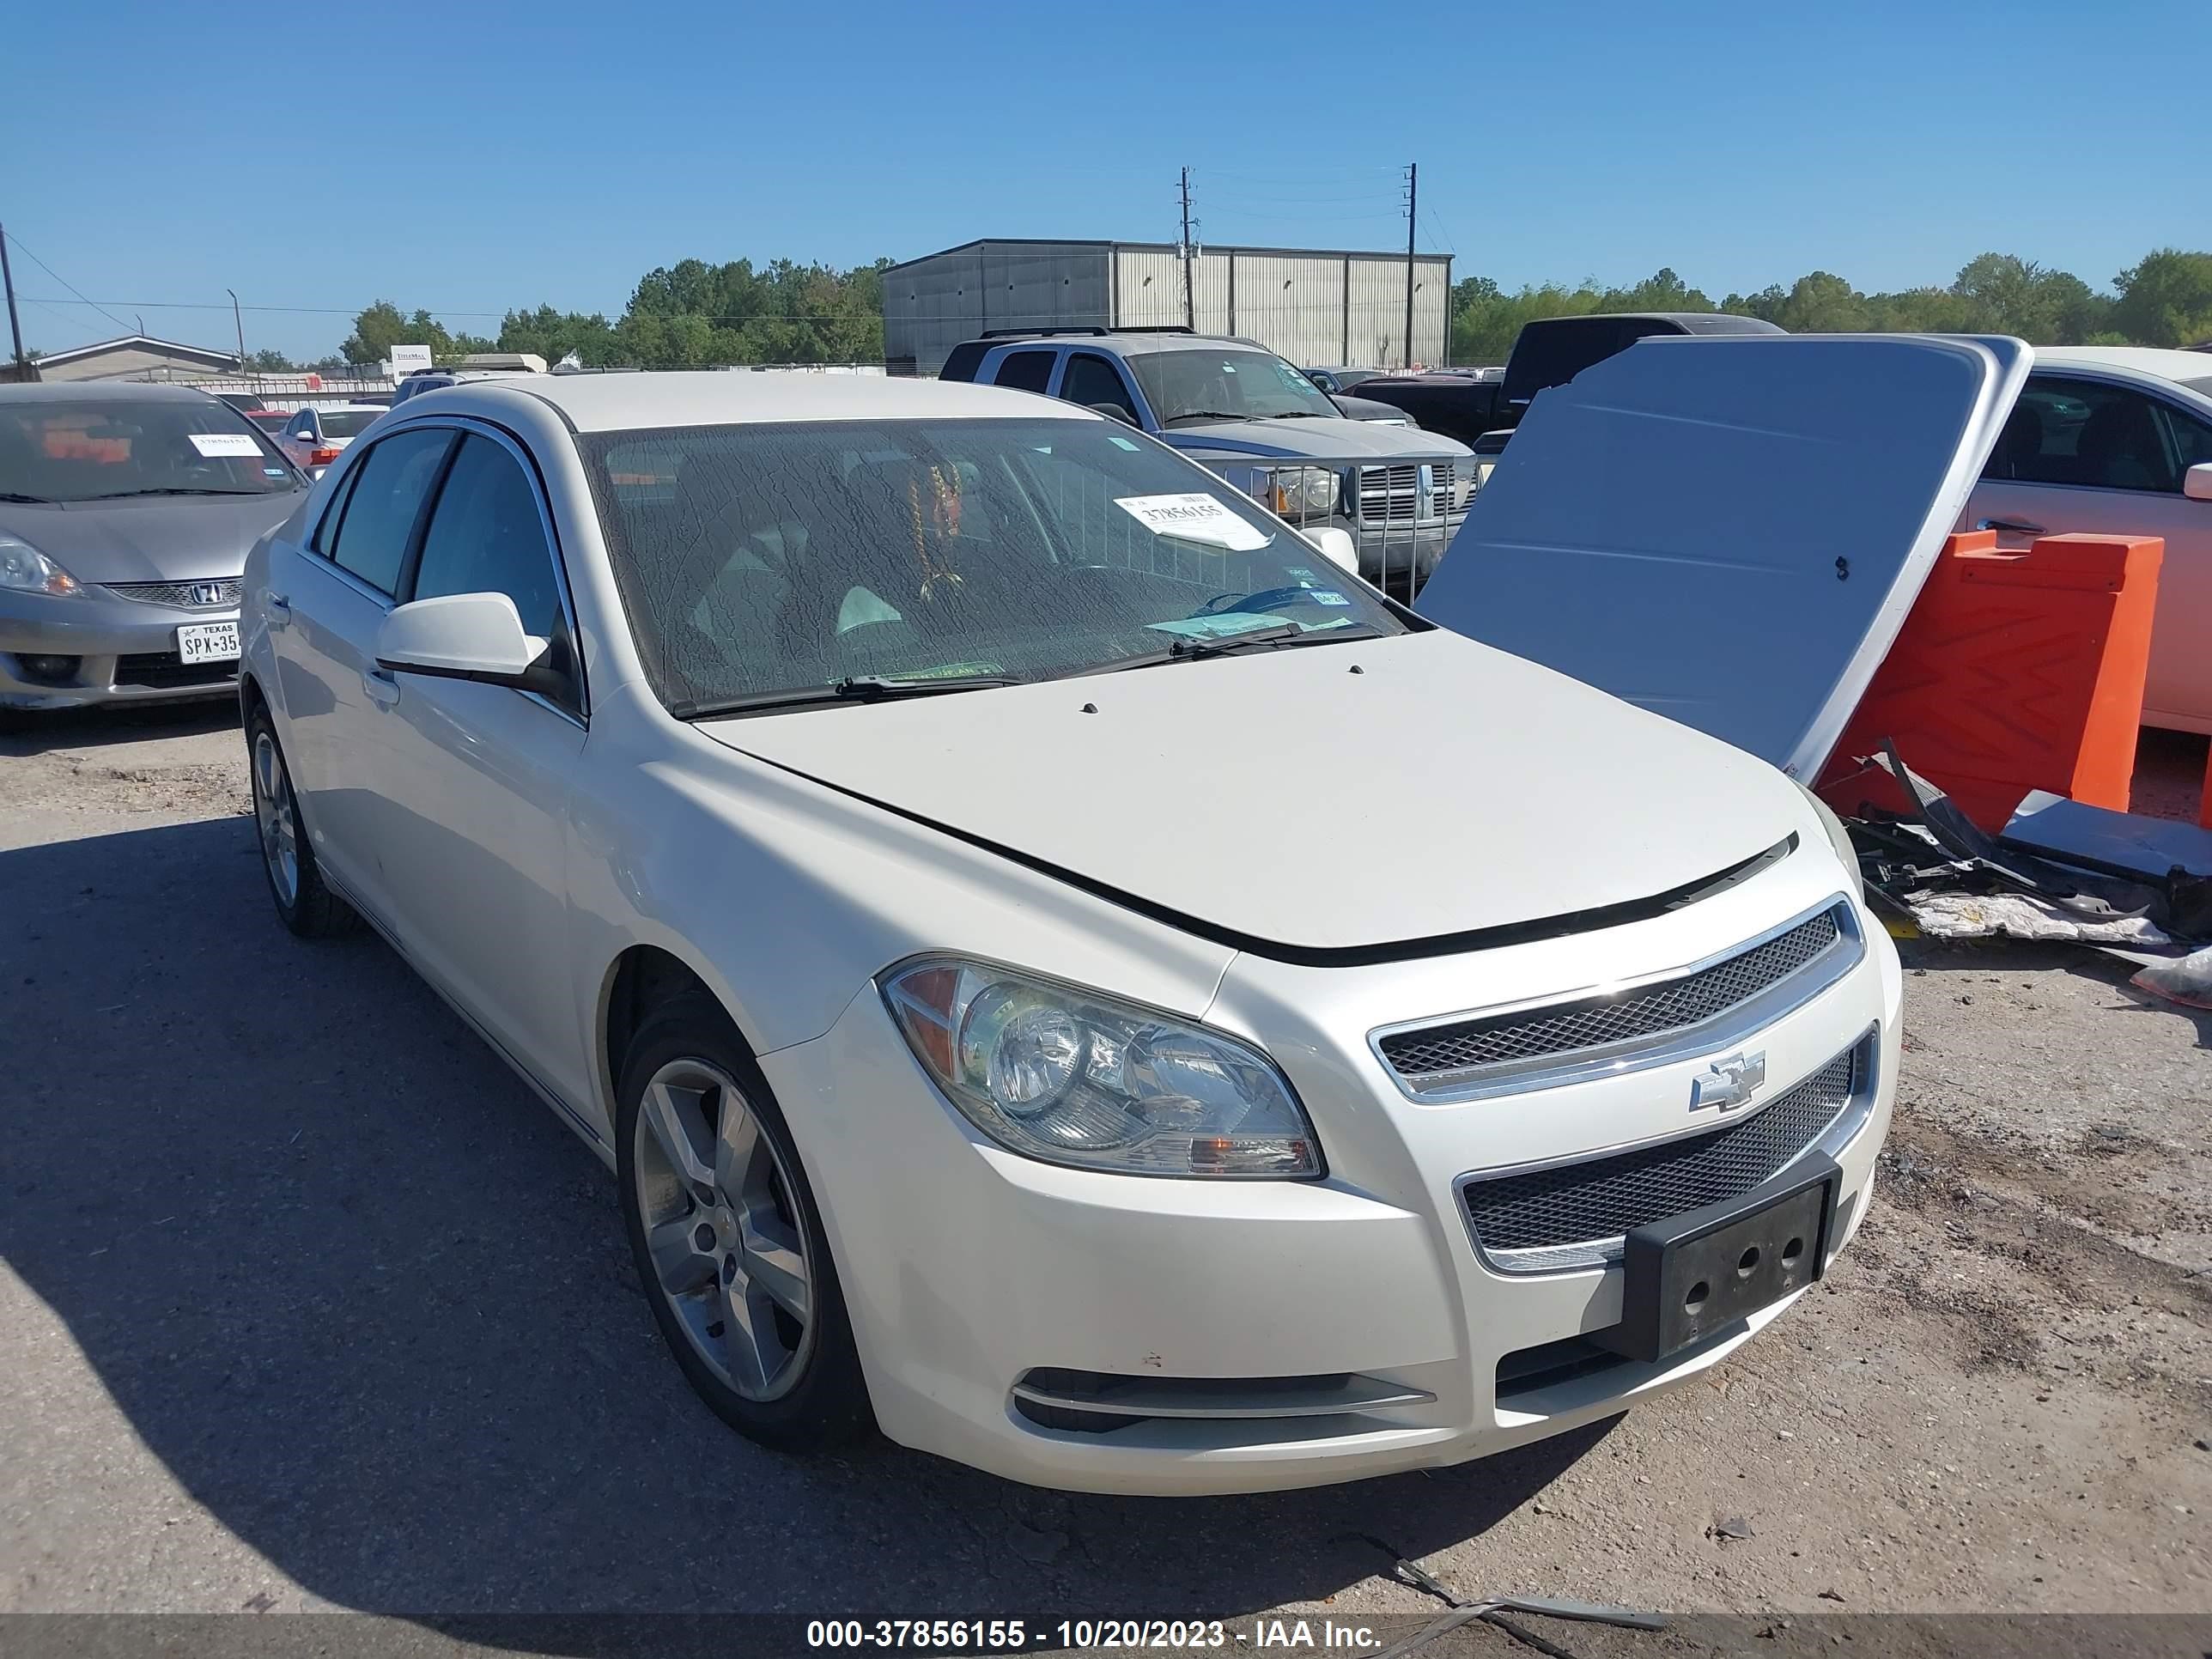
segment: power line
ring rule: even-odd
[[[85,304],[106,316],[119,328],[128,329],[128,325],[96,302],[90,301],[21,241],[19,237],[9,232],[8,240],[13,247],[22,253]]]

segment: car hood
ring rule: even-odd
[[[1319,417],[1194,423],[1167,429],[1158,434],[1168,444],[1201,462],[1209,456],[1307,458],[1366,461],[1446,459],[1467,456],[1472,452],[1459,441],[1411,427],[1380,426],[1371,421]]]
[[[1802,799],[1777,771],[1746,754],[1538,666],[1440,629],[1401,637],[1181,663],[1073,680],[713,722],[701,728],[730,747],[989,847],[1195,932],[1246,948],[1331,952],[1408,945],[1648,900],[1717,877],[1784,841],[1806,818]]]
[[[50,556],[80,581],[96,584],[228,577],[241,574],[247,552],[261,536],[283,521],[305,499],[305,491],[296,490],[237,497],[148,497],[120,501],[70,503],[55,506],[0,506],[0,531],[19,537]]]

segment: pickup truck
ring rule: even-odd
[[[1082,404],[1148,433],[1198,462],[1306,533],[1334,527],[1352,537],[1361,576],[1401,598],[1409,598],[1425,580],[1462,523],[1474,487],[1472,453],[1465,444],[1416,428],[1348,418],[1300,369],[1253,341],[1166,329],[1085,328],[991,332],[953,348],[939,378],[1010,387]]]

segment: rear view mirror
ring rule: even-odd
[[[1134,428],[1138,423],[1133,413],[1121,404],[1115,403],[1095,403],[1085,405],[1094,411]]]
[[[1358,568],[1358,549],[1352,537],[1345,530],[1331,526],[1301,532],[1322,555],[1344,569],[1356,574]]]
[[[2203,501],[2212,501],[2212,461],[2191,465],[2184,475],[2183,493],[2186,498]]]
[[[376,659],[386,670],[511,685],[522,685],[548,650],[548,641],[526,634],[512,598],[500,592],[477,592],[422,599],[398,606],[386,615],[377,636]]]

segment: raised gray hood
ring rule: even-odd
[[[1714,876],[1783,841],[1804,817],[1797,793],[1775,770],[1725,745],[1443,629],[1407,636],[1178,664],[1073,680],[715,722],[702,727],[729,746],[1232,937],[1324,951],[1403,944],[1644,900]]]
[[[1424,616],[1732,742],[1807,781],[1816,775],[1897,635],[2010,411],[2028,368],[2029,348],[2006,337],[1743,335],[1645,339],[1537,397],[1417,604]]]
[[[0,504],[0,530],[21,538],[52,557],[81,582],[97,584],[233,577],[241,574],[247,552],[261,536],[281,523],[307,498],[306,489],[234,497],[173,496],[47,506]]]

